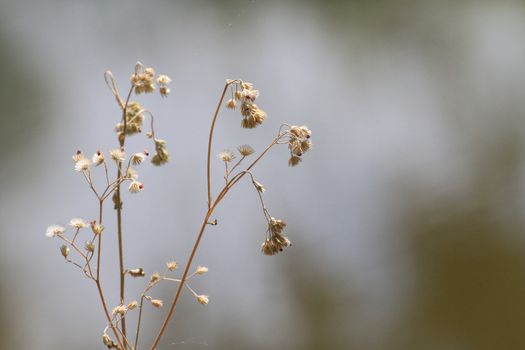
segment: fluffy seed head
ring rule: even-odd
[[[123,148],[117,148],[119,149],[114,149],[110,151],[110,155],[113,160],[117,162],[117,163],[122,162],[125,160],[125,153]]]
[[[144,187],[144,185],[140,182],[133,180],[129,186],[128,188],[131,193],[137,193],[141,191]]]
[[[124,315],[127,311],[127,307],[124,305],[119,305],[112,309],[112,315]]]
[[[63,226],[57,225],[52,225],[48,227],[46,231],[46,236],[50,238],[54,237],[58,235],[62,235],[66,230]]]
[[[75,164],[75,170],[79,172],[85,171],[89,170],[90,164],[91,166],[91,162],[89,159],[85,158],[80,158]]]
[[[81,218],[73,218],[72,220],[71,218],[69,225],[78,229],[88,227],[88,223],[84,220]]]
[[[254,153],[254,149],[251,146],[247,145],[241,145],[237,148],[240,154],[245,157],[248,156],[249,156]]]
[[[235,157],[234,153],[228,150],[226,150],[219,153],[218,156],[219,159],[224,162],[231,162]]]
[[[133,154],[131,160],[133,165],[138,165],[140,164],[146,159],[147,155],[145,152],[141,152]]]

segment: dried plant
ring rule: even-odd
[[[135,298],[127,298],[126,293],[126,277],[141,278],[147,275],[143,268],[125,268],[122,220],[122,191],[125,185],[130,193],[138,193],[144,190],[144,184],[138,180],[137,168],[149,157],[154,165],[161,166],[170,160],[165,140],[157,138],[154,128],[154,115],[137,101],[131,101],[132,95],[152,93],[158,88],[162,98],[170,94],[169,84],[171,80],[167,75],[156,75],[156,71],[137,62],[126,97],[121,96],[111,72],[107,71],[103,77],[113,94],[121,111],[121,117],[115,128],[118,143],[116,148],[109,151],[109,158],[99,149],[89,158],[80,150],[73,155],[74,169],[82,175],[98,202],[98,217],[88,222],[81,218],[70,219],[71,233],[62,225],[52,225],[47,228],[46,236],[61,240],[60,252],[66,261],[79,269],[85,277],[95,284],[107,324],[102,334],[103,344],[110,349],[130,350],[145,349],[139,342],[143,311],[147,303],[158,309],[164,308],[165,301],[153,298],[152,289],[162,282],[173,282],[177,287],[173,298],[170,302],[162,324],[150,349],[157,349],[160,340],[174,314],[183,289],[187,289],[199,304],[209,304],[210,296],[197,293],[189,284],[192,278],[206,274],[209,268],[200,265],[190,274],[191,266],[207,225],[217,225],[217,219],[211,220],[212,214],[231,189],[242,179],[247,176],[253,185],[261,204],[264,217],[268,225],[261,249],[264,255],[274,255],[292,244],[284,234],[285,222],[270,215],[263,198],[265,187],[256,180],[253,171],[255,166],[272,147],[281,144],[287,145],[290,152],[289,166],[299,165],[304,153],[311,149],[311,131],[305,126],[282,125],[269,145],[257,155],[250,145],[237,146],[238,156],[230,150],[221,151],[217,158],[224,163],[223,187],[216,195],[212,195],[211,184],[211,155],[215,124],[223,103],[227,109],[239,109],[241,116],[241,127],[250,129],[262,124],[267,114],[254,103],[260,94],[252,84],[238,80],[227,80],[211,123],[209,135],[207,157],[207,208],[192,250],[179,277],[175,275],[178,265],[176,261],[168,261],[163,274],[155,273],[150,275],[141,294]],[[102,282],[103,265],[101,259],[102,245],[108,234],[104,229],[103,216],[108,197],[112,199],[113,209],[117,211],[117,232],[119,264],[119,304],[111,308],[107,303]],[[153,142],[155,153],[151,156],[146,150],[129,154],[125,148],[127,137],[142,133],[148,118],[150,122],[145,136]],[[126,318],[128,312],[138,312],[134,333],[130,333]],[[101,189],[92,179],[96,176],[104,177],[104,184]],[[231,94],[231,98],[224,103],[227,94]],[[251,155],[253,160],[245,165]],[[110,176],[115,171],[116,176]]]

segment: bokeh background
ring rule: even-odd
[[[275,149],[254,172],[267,189],[266,200],[272,215],[285,219],[294,246],[271,258],[258,252],[266,230],[256,195],[247,182],[240,185],[216,212],[220,225],[209,228],[195,263],[208,266],[211,271],[191,284],[198,292],[212,296],[210,304],[203,308],[187,293],[161,345],[162,349],[290,349],[442,350],[525,349],[525,219],[525,1],[262,1],[0,1],[0,6],[0,122],[0,349],[100,349],[104,322],[94,286],[59,255],[58,242],[44,238],[46,226],[78,216],[94,219],[97,205],[80,175],[72,170],[71,155],[79,148],[90,154],[99,148],[106,151],[116,146],[113,128],[120,113],[103,79],[103,71],[111,69],[123,91],[137,59],[173,77],[172,94],[166,101],[151,95],[140,100],[156,114],[158,136],[167,140],[173,159],[165,168],[142,167],[140,174],[147,188],[139,195],[124,195],[126,266],[143,266],[149,273],[162,269],[167,259],[186,260],[206,207],[205,158],[209,122],[226,78],[241,78],[255,83],[261,94],[258,104],[270,114],[266,124],[254,130],[242,130],[238,113],[223,111],[217,131],[215,153],[247,142],[260,151],[283,122],[308,125],[313,131],[314,148],[298,168],[288,168],[286,148]],[[106,213],[104,285],[112,306],[117,303],[115,215],[110,207]],[[143,345],[149,344],[163,312],[147,307]],[[132,138],[127,148],[135,152],[152,146],[141,137]],[[155,290],[154,297],[169,300],[174,288],[167,285]],[[129,299],[135,298],[145,281],[129,280]],[[219,188],[221,165],[217,160],[214,186]]]

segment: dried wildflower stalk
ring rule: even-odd
[[[125,277],[141,278],[147,275],[142,267],[125,269],[122,218],[122,185],[127,182],[129,193],[140,193],[145,187],[139,180],[136,168],[150,156],[147,151],[137,152],[127,156],[125,146],[127,137],[142,133],[146,117],[150,117],[150,131],[145,135],[154,141],[155,152],[150,161],[155,165],[165,164],[169,159],[165,141],[155,137],[153,114],[136,101],[131,101],[132,94],[153,93],[158,86],[161,97],[167,97],[170,92],[168,85],[172,79],[165,75],[156,75],[155,70],[137,63],[126,98],[122,98],[111,72],[105,72],[105,79],[122,111],[121,120],[115,125],[118,147],[110,151],[108,159],[99,149],[89,159],[79,150],[73,155],[74,169],[82,174],[99,203],[98,220],[86,221],[80,218],[73,218],[69,224],[74,230],[71,239],[66,233],[66,227],[59,225],[48,226],[46,236],[55,237],[62,241],[60,252],[66,261],[81,270],[84,276],[95,283],[104,314],[108,323],[103,332],[102,341],[108,349],[139,350],[139,338],[143,316],[143,309],[147,303],[158,310],[164,307],[164,301],[153,297],[150,291],[161,282],[172,282],[178,285],[163,322],[150,349],[157,349],[159,342],[175,312],[177,303],[184,288],[188,290],[199,304],[206,305],[210,300],[208,295],[198,293],[190,287],[189,282],[193,277],[206,274],[209,268],[199,265],[193,273],[189,272],[207,225],[217,225],[217,219],[210,221],[215,209],[233,187],[245,176],[249,176],[260,201],[264,217],[268,225],[266,237],[260,248],[265,255],[273,255],[291,245],[290,241],[284,234],[285,222],[270,215],[263,198],[264,186],[254,178],[253,168],[274,145],[287,144],[290,152],[289,166],[298,165],[304,153],[311,148],[310,131],[307,127],[283,124],[272,141],[249,165],[242,169],[244,160],[256,152],[248,145],[237,146],[239,157],[229,150],[219,153],[217,158],[224,163],[224,185],[214,199],[211,189],[211,155],[215,124],[227,93],[231,91],[231,97],[224,105],[229,109],[236,109],[238,104],[241,115],[241,127],[252,129],[263,123],[267,114],[254,103],[260,94],[252,84],[238,80],[227,80],[212,120],[208,141],[207,164],[207,210],[195,242],[180,278],[171,275],[179,266],[174,260],[167,261],[164,274],[152,273],[138,300],[126,302],[125,287]],[[105,235],[103,223],[104,204],[110,196],[117,214],[117,231],[119,266],[119,304],[109,309],[101,282],[102,263],[101,258],[102,242]],[[128,335],[126,324],[126,314],[138,308],[138,316],[133,342]],[[92,168],[104,168],[105,187],[101,190],[94,184]],[[90,227],[92,232],[82,246],[79,242],[79,237]],[[109,168],[113,165],[116,169],[116,177],[112,180]]]

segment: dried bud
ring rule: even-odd
[[[127,310],[132,310],[136,308],[138,306],[138,302],[136,300],[132,301],[132,302],[128,304],[127,308],[129,309]]]
[[[253,182],[254,186],[260,193],[264,193],[266,190],[263,186],[262,184],[255,180]]]
[[[72,158],[74,162],[78,162],[80,160],[85,158],[84,154],[81,152],[83,151],[77,150],[75,154],[72,157]]]
[[[163,305],[163,301],[161,300],[155,299],[153,299],[150,301],[153,306],[157,308],[161,308]]]
[[[176,269],[178,264],[177,263],[176,261],[170,261],[166,263],[168,271],[172,271]]]
[[[64,245],[63,244],[60,248],[61,253],[64,258],[67,258],[69,254],[70,249],[69,248],[68,246]]]
[[[91,224],[91,228],[94,234],[97,235],[101,234],[103,232],[104,228],[104,226],[100,224],[97,224],[96,221],[92,221]]]
[[[197,295],[196,297],[198,302],[202,305],[205,305],[209,303],[209,296],[205,295]]]
[[[202,275],[206,273],[207,271],[208,273],[208,268],[204,266],[198,266],[195,272],[195,274],[200,275]]]
[[[112,311],[112,315],[117,315],[115,314],[124,315],[127,311],[127,307],[123,305],[117,305]]]
[[[92,158],[92,163],[96,166],[97,166],[103,163],[105,158],[104,157],[103,153],[99,150],[97,150],[94,154]]]
[[[137,268],[135,269],[127,270],[128,274],[129,274],[133,277],[141,277],[145,276],[145,272],[143,268]]]
[[[235,99],[229,99],[226,104],[226,107],[229,109],[235,109],[236,107],[236,103]]]
[[[150,278],[150,282],[152,282],[152,283],[157,281],[161,279],[161,276],[156,272],[152,274]]]
[[[89,252],[94,252],[94,246],[93,242],[89,241],[86,241],[85,244],[85,249]]]

